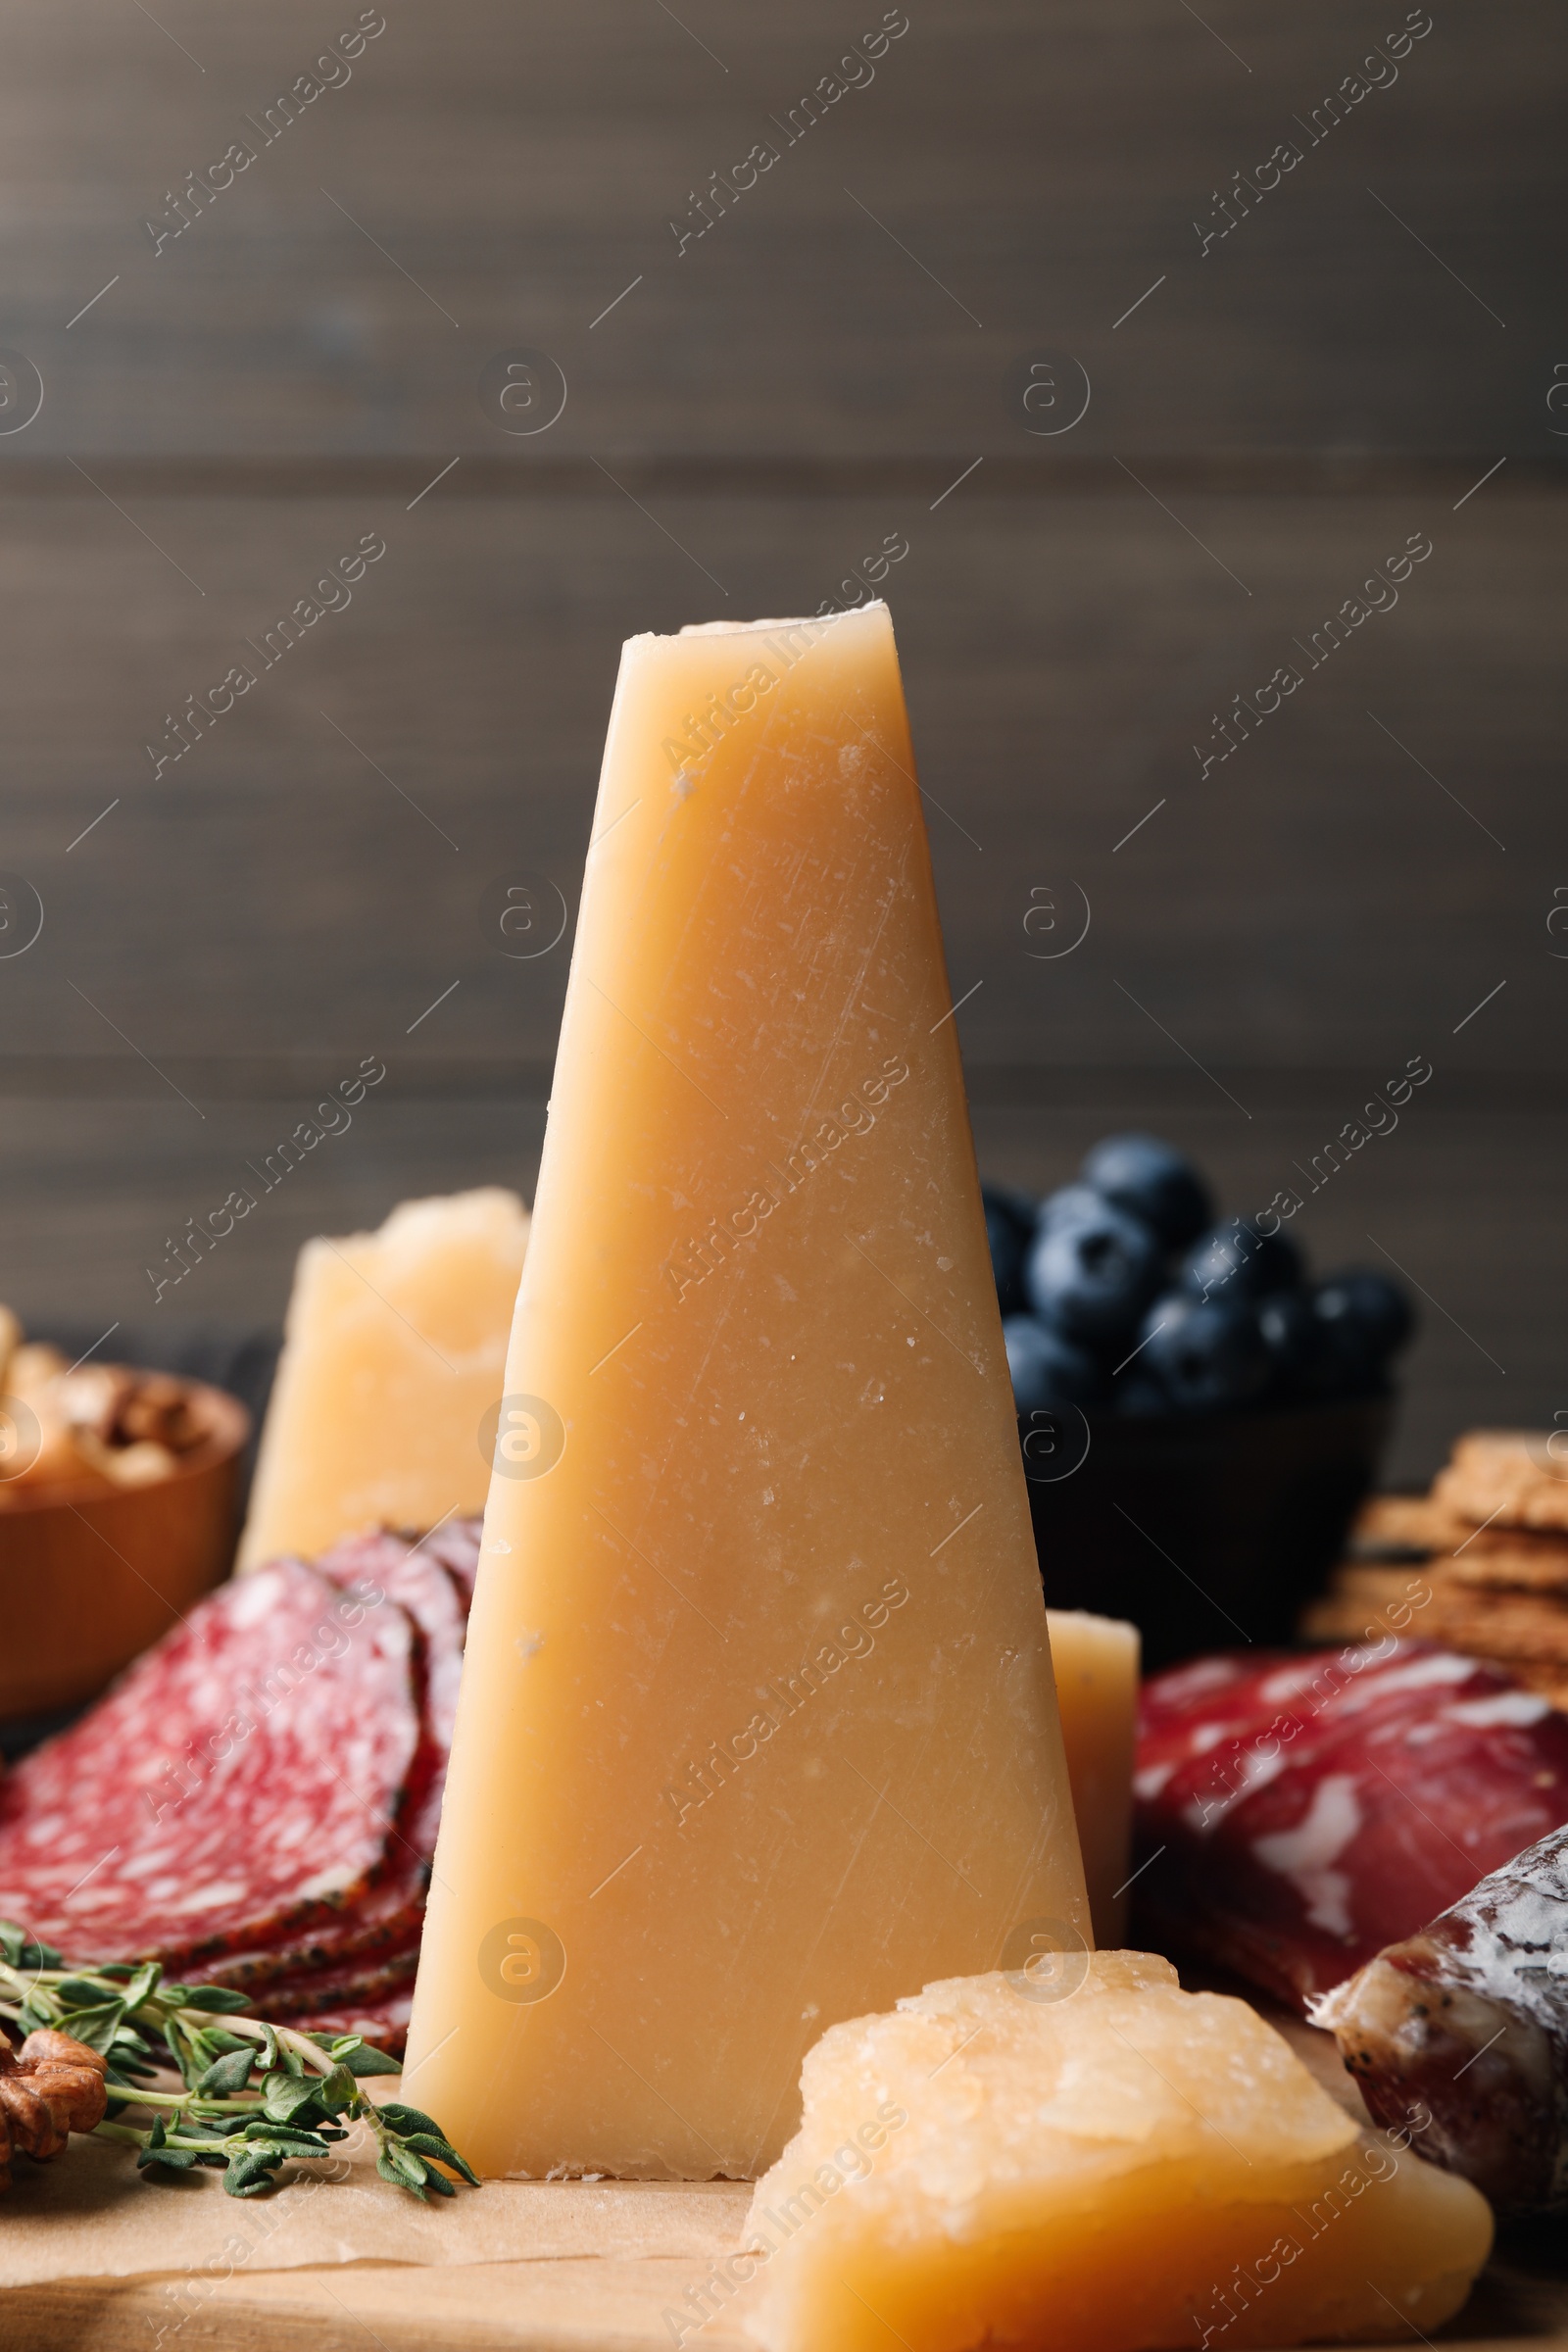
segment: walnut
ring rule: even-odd
[[[201,1444],[205,1431],[191,1407],[185,1382],[166,1374],[140,1374],[134,1376],[131,1391],[121,1409],[115,1433],[118,1440],[126,1445],[153,1441],[177,1455]]]
[[[11,2186],[10,2159],[18,2151],[43,2162],[64,2149],[71,2131],[91,2132],[103,2118],[106,2106],[106,2060],[101,2054],[58,2030],[40,2029],[29,2034],[18,2053],[0,2036],[0,2192]]]
[[[87,1365],[71,1370],[59,1380],[58,1396],[68,1421],[76,1433],[89,1433],[106,1445],[114,1443],[117,1422],[134,1388],[134,1374],[118,1366]]]

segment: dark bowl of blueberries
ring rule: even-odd
[[[1373,1483],[1394,1411],[1391,1366],[1415,1327],[1406,1294],[1377,1271],[1353,1268],[1311,1280],[1301,1251],[1275,1218],[1217,1220],[1210,1189],[1190,1161],[1156,1137],[1128,1133],[1103,1139],[1086,1157],[1078,1178],[1039,1202],[987,1183],[982,1190],[1047,1604],[1129,1618],[1141,1627],[1147,1671],[1212,1647],[1290,1642],[1300,1610],[1341,1552],[1351,1516]]]

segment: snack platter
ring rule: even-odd
[[[224,1522],[245,1417],[213,1391],[30,1345],[0,1308],[0,1573],[18,1596],[13,1681],[70,1718],[22,1739],[0,1785],[0,2344],[753,2348],[751,2352],[1166,2352],[1328,2343],[1568,2341],[1568,1464],[1545,1432],[1469,1432],[1428,1497],[1368,1496],[1412,1302],[1380,1272],[1310,1273],[1283,1209],[1226,1221],[1200,1173],[1155,1137],[1110,1137],[1042,1204],[979,1184],[891,616],[876,604],[817,619],[706,625],[627,644],[612,710],[535,1203],[494,1187],[396,1207],[380,1230],[304,1249],[243,1532]],[[92,1545],[113,1552],[147,1596],[75,1656],[28,1628],[40,1558],[91,1606],[113,1583]],[[1148,1463],[1249,1461],[1245,1507],[1207,1537],[1201,1477],[1184,1482],[1179,1530],[1146,1479],[1137,1524],[1117,1496],[1142,1430]],[[1100,1434],[1102,1494],[1146,1548],[1096,1553],[1093,1516],[1051,1509]],[[1184,1595],[1222,1576],[1256,1630],[1218,1651]],[[139,1566],[79,1506],[148,1498]]]

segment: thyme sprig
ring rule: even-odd
[[[110,2106],[95,2135],[138,2148],[137,2166],[155,2178],[200,2166],[221,2170],[226,2193],[243,2198],[269,2190],[285,2161],[329,2158],[354,2122],[364,2122],[374,2137],[379,2176],[417,2196],[457,2194],[442,2166],[476,2187],[479,2180],[431,2117],[403,2103],[377,2104],[360,2084],[365,2078],[401,2072],[398,2063],[359,2035],[309,2034],[248,2014],[246,1996],[223,1986],[166,1982],[160,1962],[65,1965],[61,1953],[12,1922],[0,1921],[0,2013],[24,2031],[56,2028],[104,2055]],[[152,2115],[142,2127],[119,2120],[134,2108]],[[179,2078],[178,2090],[160,2083],[171,2072]]]

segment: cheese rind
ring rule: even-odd
[[[242,1570],[287,1552],[312,1557],[348,1534],[378,1525],[423,1530],[455,1512],[482,1508],[490,1470],[480,1439],[484,1415],[499,1396],[511,1323],[530,1224],[516,1194],[494,1187],[399,1204],[375,1233],[308,1241],[298,1259],[278,1369],[262,1438],[254,1491],[238,1560]]]
[[[935,1972],[992,1965],[1019,1936],[1079,1949],[1089,1934],[1030,1523],[892,629],[883,607],[835,619],[633,640],[623,656],[583,893],[411,2034],[409,2082],[480,2171],[750,2178],[795,2128],[801,2056],[824,2024],[911,1990]]]
[[[1136,1625],[1083,1611],[1047,1610],[1057,1700],[1096,1941],[1103,1949],[1125,1943],[1133,1802],[1132,1775],[1134,1765],[1141,1642]]]
[[[1137,2352],[1205,2344],[1212,2352],[1336,2339],[1382,2340],[1430,2331],[1458,2308],[1491,2247],[1491,2214],[1479,2193],[1357,2123],[1319,2087],[1287,2043],[1241,1999],[1182,1993],[1168,1962],[1116,1951],[1092,1956],[1083,1982],[1062,1999],[1038,1999],[1026,1979],[996,1974],[931,1985],[893,2014],[854,2021],[831,2030],[806,2060],[804,2129],[758,2189],[729,2286],[748,2284],[747,2330],[770,2352],[967,2352],[979,2344],[1050,2344],[1053,2352]]]

